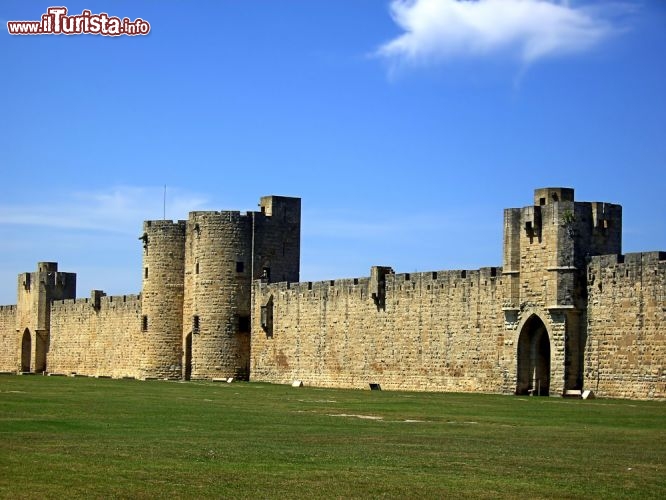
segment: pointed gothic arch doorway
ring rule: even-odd
[[[26,328],[23,333],[21,345],[21,372],[30,372],[31,368],[32,337],[30,332],[28,328]]]
[[[527,394],[545,396],[549,396],[550,380],[551,350],[549,337],[545,324],[537,315],[532,315],[525,323],[519,336],[517,358],[517,381],[516,394],[521,395]]]

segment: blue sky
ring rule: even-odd
[[[301,279],[314,280],[368,275],[370,265],[389,265],[400,272],[501,266],[502,209],[530,205],[534,187],[573,186],[578,200],[615,202],[624,205],[624,252],[666,249],[665,196],[666,132],[666,3],[659,0],[636,2],[552,2],[525,0],[487,0],[461,3],[450,0],[387,1],[381,0],[287,0],[190,2],[66,1],[70,14],[84,10],[151,22],[149,36],[10,36],[6,30],[7,20],[39,20],[51,2],[4,1],[0,3],[0,169],[0,304],[16,303],[16,274],[34,269],[37,261],[59,261],[61,270],[78,273],[78,296],[88,296],[92,287],[114,294],[140,292],[141,221],[162,218],[163,185],[167,185],[167,219],[184,219],[190,210],[255,210],[260,196],[274,193],[303,198]]]

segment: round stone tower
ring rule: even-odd
[[[185,231],[186,221],[159,220],[161,221],[144,221],[144,233],[140,238],[143,243],[143,270],[141,334],[142,356],[140,373],[143,378],[180,379],[181,375],[183,316]]]
[[[246,380],[249,376],[250,326],[250,303],[252,268],[252,241],[254,214],[242,214],[236,211],[217,212],[191,212],[187,224],[187,236],[185,256],[185,291],[183,313],[183,379],[237,378]]]

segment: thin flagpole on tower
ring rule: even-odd
[[[163,204],[163,220],[166,220],[166,184],[164,185]]]

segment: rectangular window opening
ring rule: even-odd
[[[193,316],[192,329],[192,333],[194,334],[198,334],[200,329],[200,322],[199,317],[200,316],[197,315]]]
[[[149,274],[149,272],[148,267],[145,267],[144,270],[144,278],[147,279]]]
[[[243,273],[244,271],[244,262],[240,261],[237,261],[236,264],[236,272],[239,273]]]
[[[260,318],[261,326],[265,333],[267,338],[273,338],[273,303],[272,296],[265,304],[261,306]]]
[[[250,331],[250,316],[242,316],[242,315],[238,317],[238,324],[239,332],[244,333],[249,333]]]
[[[143,315],[142,318],[142,331],[144,332],[148,331],[148,317],[147,315]]]

